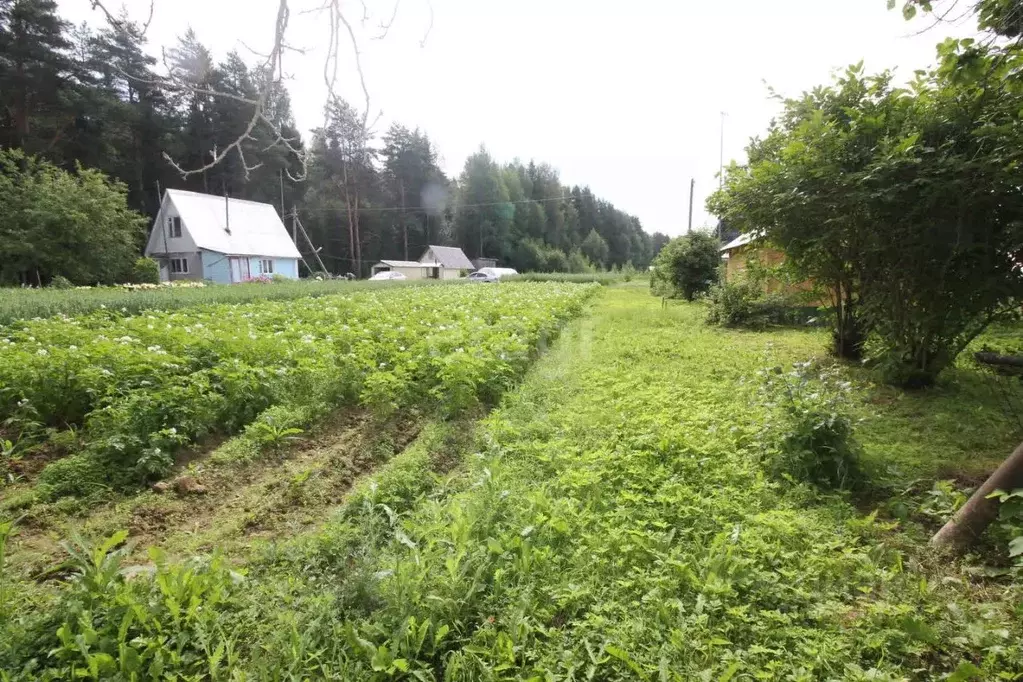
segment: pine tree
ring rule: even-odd
[[[62,135],[75,121],[75,117],[68,115],[61,102],[62,94],[71,87],[70,78],[71,63],[68,54],[71,45],[67,37],[68,24],[57,16],[55,0],[0,0],[0,113],[0,146],[22,148],[32,153],[51,153]]]

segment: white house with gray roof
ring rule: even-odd
[[[298,279],[298,262],[301,256],[275,208],[269,204],[179,190],[167,190],[144,253],[160,263],[160,281],[179,280],[208,280],[220,283],[237,283],[274,275]]]
[[[408,279],[456,279],[464,276],[474,269],[471,262],[460,248],[443,246],[430,245],[418,261],[390,260],[383,260],[372,266],[371,270],[374,275],[379,272],[390,271],[400,272]]]

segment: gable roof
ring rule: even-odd
[[[432,251],[434,258],[445,268],[471,270],[475,268],[459,247],[450,247],[430,245],[427,250]]]
[[[720,252],[726,252],[748,244],[762,237],[764,233],[757,231],[742,234],[724,246],[720,248]]]
[[[232,198],[228,199],[226,207],[224,197],[179,190],[168,189],[164,198],[171,201],[197,248],[230,255],[263,256],[283,258],[301,258],[300,254],[274,207],[268,204]],[[228,225],[229,214],[230,232],[225,229]]]

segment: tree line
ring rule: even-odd
[[[161,190],[176,188],[272,203],[288,218],[294,212],[310,239],[300,238],[299,249],[309,255],[315,246],[328,271],[365,275],[374,261],[384,258],[417,259],[428,243],[460,245],[470,257],[485,256],[521,270],[575,271],[630,266],[645,268],[667,237],[646,234],[637,218],[619,210],[584,187],[562,185],[556,171],[545,163],[499,163],[482,147],[467,160],[460,176],[449,179],[438,165],[436,147],[425,132],[396,123],[378,135],[364,125],[364,114],[340,98],[327,103],[325,123],[305,142],[296,126],[287,90],[279,84],[268,96],[264,114],[292,143],[280,146],[265,126],[244,137],[252,112],[243,100],[255,98],[262,74],[235,51],[218,61],[190,29],[165,53],[164,68],[186,87],[173,87],[158,72],[157,60],[148,52],[144,29],[122,14],[115,25],[97,30],[63,21],[53,0],[0,0],[0,148],[19,150],[74,174],[91,168],[122,184],[128,206],[152,220],[158,211]],[[239,150],[214,166],[186,176],[180,171],[202,168],[216,151],[243,137]]]

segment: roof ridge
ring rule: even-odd
[[[221,200],[225,198],[224,196],[200,192],[196,192],[189,190],[184,190],[173,188],[169,188],[165,191],[168,193],[175,192],[173,193],[187,194],[199,197],[206,197]],[[225,197],[231,202],[239,202],[252,204],[260,206],[268,206],[272,208],[276,211],[276,207],[271,203],[252,200],[234,197]]]

